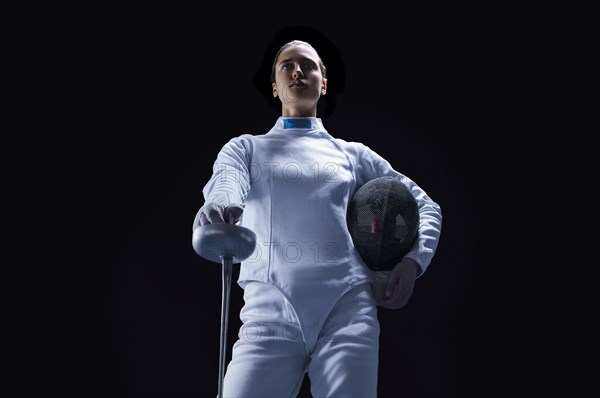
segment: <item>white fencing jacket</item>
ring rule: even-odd
[[[385,159],[363,144],[332,137],[325,129],[319,117],[279,117],[269,132],[258,135],[244,134],[227,142],[217,156],[212,176],[202,190],[206,202],[216,202],[223,205],[240,204],[245,207],[240,224],[254,231],[258,237],[255,252],[241,264],[238,284],[243,288],[248,281],[259,281],[275,285],[293,303],[303,302],[303,307],[321,306],[325,297],[334,300],[350,288],[359,284],[373,282],[373,272],[364,263],[354,246],[347,227],[346,216],[349,202],[356,190],[371,179],[384,176],[396,177],[410,188],[419,206],[420,218],[419,236],[407,256],[419,263],[421,276],[432,260],[439,240],[442,218],[440,206],[435,202],[411,179],[395,170]]]

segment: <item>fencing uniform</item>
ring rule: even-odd
[[[257,244],[253,254],[241,263],[238,283],[244,290],[244,305],[240,315],[243,322],[225,377],[224,396],[271,397],[295,396],[300,388],[304,373],[308,371],[313,396],[376,396],[379,329],[375,302],[369,289],[375,274],[362,261],[352,242],[346,223],[347,206],[352,195],[361,185],[376,177],[394,176],[407,185],[417,200],[420,214],[419,236],[408,256],[419,264],[422,272],[427,268],[435,252],[441,228],[441,210],[415,182],[393,169],[387,161],[363,144],[333,138],[325,129],[319,117],[279,117],[269,132],[261,135],[245,134],[230,140],[218,154],[211,178],[202,190],[206,201],[225,205],[244,204],[241,224],[257,233]]]

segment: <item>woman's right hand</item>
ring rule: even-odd
[[[225,223],[234,224],[239,221],[243,212],[243,207],[240,205],[235,205],[224,206],[221,204],[213,202],[207,202],[199,209],[194,225],[194,229],[198,226],[216,223]]]

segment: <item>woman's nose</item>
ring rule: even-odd
[[[299,64],[296,64],[294,67],[294,69],[292,75],[293,78],[296,79],[301,76],[303,76],[303,74],[302,69],[301,69]]]

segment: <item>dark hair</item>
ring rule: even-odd
[[[277,111],[281,111],[281,104],[279,100],[273,97],[271,84],[273,79],[273,64],[282,50],[292,45],[293,41],[319,49],[319,59],[323,55],[322,63],[327,63],[327,71],[321,63],[323,77],[327,77],[327,73],[331,74],[331,79],[328,78],[327,87],[327,95],[321,97],[319,101],[325,104],[318,107],[318,115],[328,117],[334,112],[336,105],[336,96],[342,93],[345,85],[345,70],[340,53],[331,40],[322,33],[313,28],[304,26],[293,26],[282,29],[276,33],[271,44],[267,47],[260,65],[254,76],[254,84],[256,89],[261,92],[266,101]],[[294,40],[300,37],[304,40]]]
[[[278,59],[281,52],[290,47],[294,46],[303,45],[311,48],[316,51],[319,58],[319,64],[322,74],[323,78],[327,79],[327,70],[320,55],[319,55],[317,50],[313,46],[307,42],[299,40],[293,40],[286,43],[282,46],[280,48],[273,59],[273,63],[271,71],[271,82],[274,83],[275,81],[275,72],[277,59]]]

